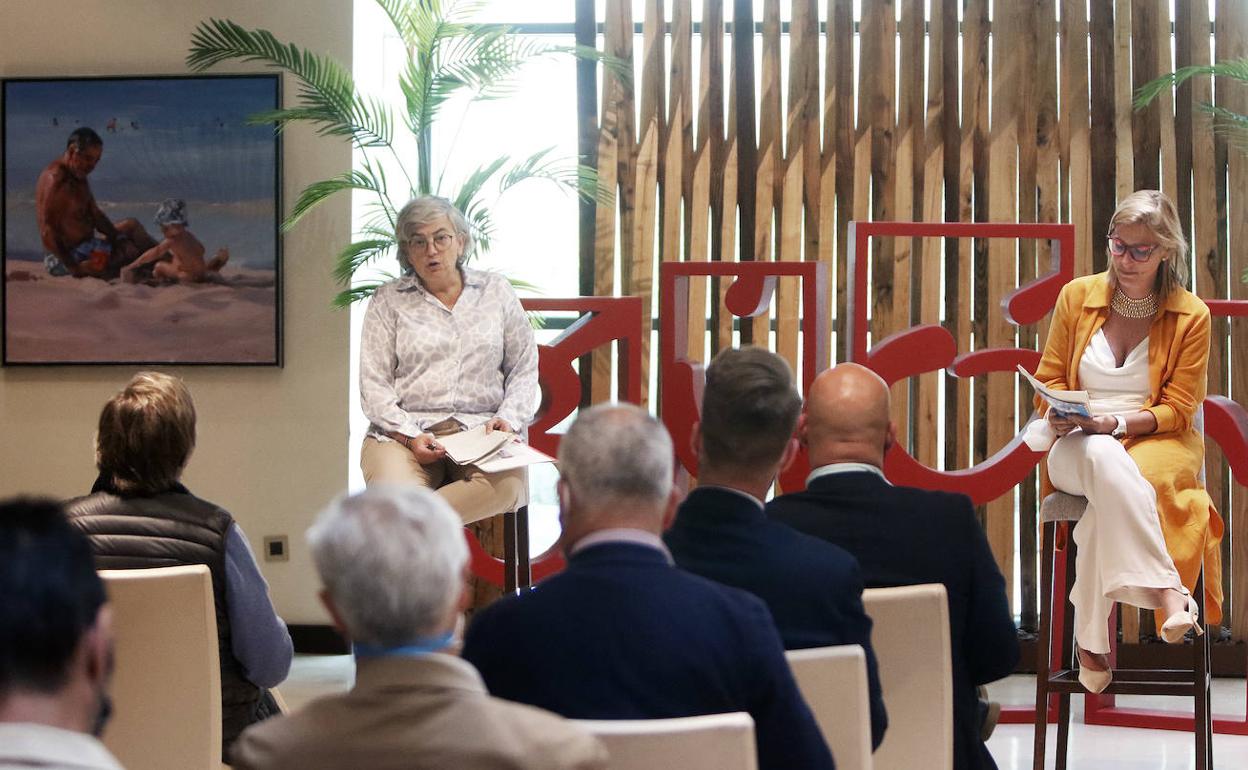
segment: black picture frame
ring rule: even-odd
[[[282,366],[282,317],[282,137],[273,124],[251,124],[248,117],[281,107],[281,76],[273,74],[242,75],[15,78],[0,79],[0,212],[0,247],[3,251],[1,362],[6,366],[89,365],[181,365]],[[69,151],[70,143],[91,147],[95,140],[82,128],[92,129],[104,145],[97,166],[90,168],[90,152]],[[101,230],[93,210],[108,218],[115,232]],[[122,270],[129,261],[144,262],[142,269]],[[158,208],[174,211],[156,223]]]

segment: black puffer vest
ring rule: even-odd
[[[223,730],[223,756],[228,756],[227,749],[244,729],[255,721],[263,690],[244,678],[243,667],[232,653],[230,624],[226,600],[225,537],[233,519],[228,512],[191,494],[181,484],[166,492],[151,496],[124,496],[101,481],[96,482],[91,495],[70,501],[65,505],[71,522],[90,539],[98,569],[134,569],[203,564],[211,570],[221,667]]]

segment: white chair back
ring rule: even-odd
[[[953,723],[950,632],[946,588],[939,583],[889,588],[866,589],[863,593],[864,608],[873,621],[872,644],[877,659],[889,724],[884,740],[872,757],[877,770],[951,770],[953,763]]]
[[[210,573],[205,565],[145,569],[101,571],[112,607],[116,665],[112,682],[113,716],[104,732],[104,743],[127,770],[221,769],[222,724],[220,670],[216,621]]]
[[[826,647],[787,651],[786,657],[803,696],[810,707],[831,750],[838,770],[869,770],[873,768],[871,746],[870,704],[865,653],[860,645],[839,645]]]
[[[746,712],[736,712],[680,718],[644,720],[575,720],[578,724],[599,738],[609,751],[609,770],[658,770],[668,768],[684,770],[757,770],[757,761],[753,719]]]

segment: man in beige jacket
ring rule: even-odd
[[[356,682],[351,692],[317,699],[297,713],[264,721],[247,730],[235,746],[234,768],[248,769],[389,768],[528,768],[585,770],[606,767],[607,755],[601,744],[581,729],[550,712],[490,697],[473,666],[448,652],[466,596],[467,550],[458,516],[434,493],[424,488],[375,486],[360,494],[331,503],[308,533],[312,555],[325,586],[320,596],[337,628],[352,640],[357,663]]]

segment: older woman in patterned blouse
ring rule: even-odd
[[[487,430],[520,431],[532,419],[537,403],[537,352],[532,328],[509,282],[500,275],[469,269],[463,264],[474,243],[464,216],[446,199],[427,195],[410,201],[400,212],[396,229],[402,258],[413,271],[381,286],[371,299],[363,323],[360,366],[361,407],[372,424],[362,446],[361,465],[367,483],[414,482],[438,490],[467,523],[515,508],[524,495],[524,469],[491,474],[451,462],[436,438],[484,424]]]

